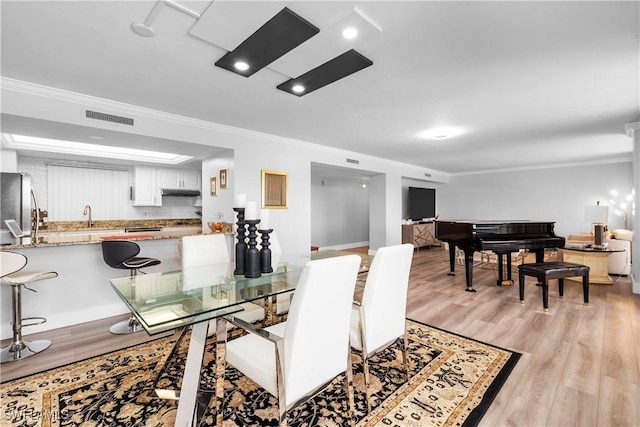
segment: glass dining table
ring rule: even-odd
[[[224,384],[223,371],[226,358],[227,324],[225,316],[243,312],[242,304],[252,302],[265,307],[265,324],[269,323],[275,316],[276,296],[293,292],[306,262],[311,260],[346,255],[340,251],[321,251],[302,255],[283,255],[277,262],[272,273],[264,273],[255,279],[233,274],[235,263],[216,264],[179,270],[129,276],[110,280],[113,288],[148,334],[153,335],[190,328],[189,346],[180,391],[155,389],[158,397],[178,400],[175,426],[195,426],[199,417],[197,406],[200,375],[210,323],[215,323],[216,355],[216,383],[215,390],[217,424],[222,425],[221,398]],[[360,273],[368,272],[371,259],[368,255],[360,254],[362,259]]]

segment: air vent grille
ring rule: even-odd
[[[346,161],[347,163],[358,164],[360,163],[359,160],[347,158]]]
[[[115,123],[133,126],[134,124],[134,119],[115,115],[109,114],[88,110],[86,110],[86,117],[88,118],[110,122]]]
[[[430,173],[425,173],[425,175],[424,173],[425,177],[430,177],[433,175]]]

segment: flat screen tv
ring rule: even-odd
[[[436,217],[436,190],[434,189],[413,187],[408,187],[408,211],[409,217],[413,220],[420,220],[424,218],[432,218]]]

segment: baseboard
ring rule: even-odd
[[[356,242],[344,244],[319,247],[319,250],[344,250],[352,248],[360,247],[369,246],[369,241],[365,241],[361,242]]]

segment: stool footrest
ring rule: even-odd
[[[20,327],[26,327],[40,325],[46,322],[47,320],[46,318],[42,317],[25,317],[27,318],[22,318],[20,323]],[[25,323],[27,322],[33,322],[31,323]]]

